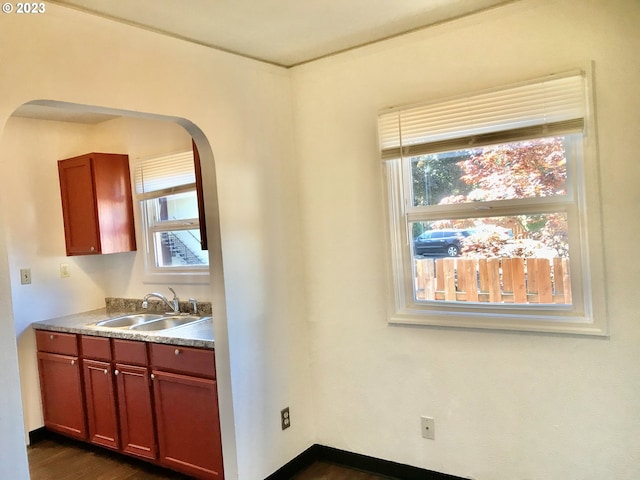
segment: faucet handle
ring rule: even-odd
[[[198,312],[197,306],[197,302],[195,298],[189,298],[189,302],[192,304],[193,308],[193,314],[197,314]]]
[[[173,309],[174,313],[178,313],[180,311],[179,308],[179,301],[180,301],[175,291],[170,287],[168,287],[169,289],[173,294],[172,305],[173,303]]]

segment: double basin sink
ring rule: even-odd
[[[179,327],[191,325],[212,318],[207,316],[203,317],[195,315],[183,314],[163,314],[141,313],[134,313],[121,316],[100,321],[88,326],[95,327],[112,328],[124,330],[129,330],[138,332],[167,330]]]

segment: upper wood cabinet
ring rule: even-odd
[[[128,155],[99,153],[92,153],[58,161],[67,256],[76,255],[101,254],[135,251],[136,246]]]

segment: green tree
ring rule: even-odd
[[[461,162],[470,158],[470,150],[450,153],[423,155],[412,158],[412,181],[414,206],[421,206],[436,205],[449,196],[465,194],[470,191],[470,185],[461,178],[463,174],[461,167]]]

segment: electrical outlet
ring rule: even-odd
[[[27,284],[31,284],[31,272],[30,268],[24,268],[20,270],[21,284],[25,285]]]
[[[60,277],[62,278],[66,278],[70,277],[70,273],[69,266],[67,263],[61,263],[60,266]]]
[[[281,427],[283,431],[291,426],[290,414],[289,407],[284,408],[286,409],[281,410]]]
[[[422,416],[421,419],[421,425],[422,437],[433,440],[435,439],[435,424],[434,419],[430,417]]]

